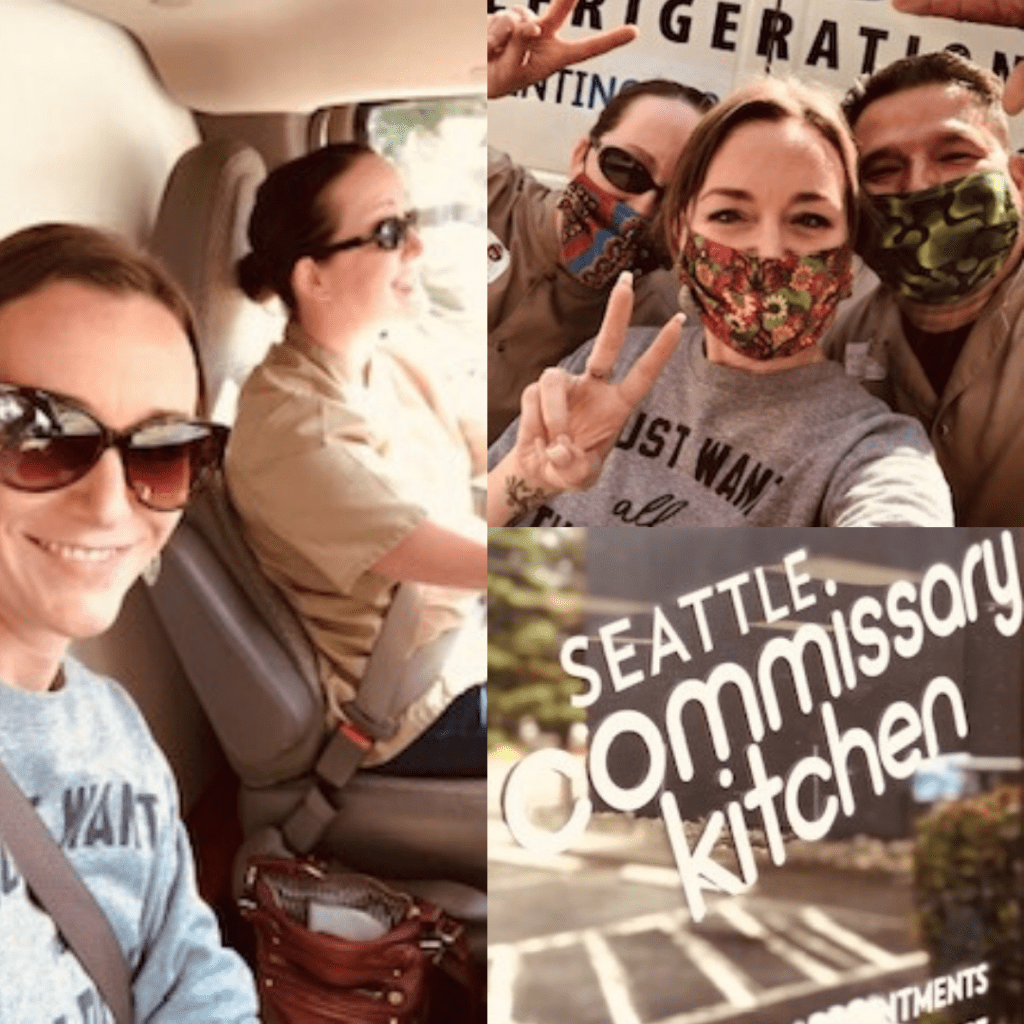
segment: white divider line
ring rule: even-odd
[[[871,942],[862,936],[844,927],[822,911],[814,907],[803,907],[799,912],[799,916],[807,925],[833,942],[854,953],[866,961],[881,967],[890,967],[899,960],[897,956]]]
[[[513,998],[519,973],[520,957],[516,949],[510,946],[501,945],[488,948],[488,955],[490,963],[488,975],[487,1007],[488,1011],[488,1024],[514,1024],[513,1015]]]
[[[731,961],[710,944],[694,933],[679,928],[670,932],[672,939],[694,965],[721,993],[733,1008],[746,1009],[758,1005],[752,981]]]
[[[680,908],[672,911],[660,911],[643,915],[613,924],[604,929],[607,934],[622,935],[629,935],[649,931],[661,931],[670,933],[690,922],[690,916],[685,909]]]
[[[628,982],[623,966],[614,954],[605,939],[596,931],[589,929],[583,932],[583,942],[589,956],[613,1024],[643,1024],[630,998]]]
[[[795,968],[809,978],[823,985],[833,985],[839,982],[840,975],[837,971],[815,959],[786,940],[770,931],[734,901],[723,901],[716,907],[717,912],[742,934],[762,942],[769,951]]]
[[[848,970],[862,963],[864,959],[855,955],[846,947],[827,939],[823,933],[811,927],[808,922],[800,918],[788,917],[777,910],[759,910],[758,911],[764,924],[779,933],[788,934],[795,943],[817,957],[841,970]]]
[[[622,867],[619,871],[619,877],[625,881],[658,886],[675,890],[680,890],[680,879],[679,872],[675,869],[658,866],[635,863],[631,863]]]

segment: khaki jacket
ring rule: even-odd
[[[585,286],[561,266],[554,217],[560,193],[548,189],[503,154],[489,150],[488,169],[488,444],[492,443],[519,413],[521,392],[549,366],[553,366],[598,332],[610,289],[596,290]],[[678,309],[678,280],[670,271],[654,271],[638,281],[633,325],[663,325]]]
[[[828,355],[844,363],[847,372],[896,410],[916,417],[925,427],[952,489],[957,526],[1024,526],[1024,262],[993,295],[970,332],[942,395],[938,397],[905,337],[895,295],[884,285],[851,307],[822,343]]]

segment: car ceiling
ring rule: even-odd
[[[67,4],[121,25],[142,44],[171,98],[192,109],[210,113],[307,112],[325,106],[371,100],[483,93],[486,78],[484,39],[486,14],[481,0],[65,0]]]

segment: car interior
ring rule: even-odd
[[[423,277],[430,307],[414,329],[437,349],[443,373],[483,408],[483,277],[466,271],[484,234],[483,176],[486,117],[482,39],[485,12],[475,3],[328,0],[229,0],[215,4],[189,0],[0,0],[0,125],[5,135],[5,160],[0,161],[0,236],[36,222],[71,221],[111,229],[155,252],[179,279],[195,310],[213,419],[231,425],[238,388],[285,326],[283,306],[248,301],[233,281],[233,264],[246,250],[245,229],[257,187],[269,168],[330,141],[365,140],[399,164],[420,214],[427,257]],[[85,664],[124,683],[142,709],[176,774],[197,852],[201,887],[219,910],[229,903],[226,880],[243,839],[259,843],[310,793],[325,738],[323,703],[308,642],[288,606],[259,572],[224,493],[214,491],[179,527],[154,587],[134,586],[112,631],[74,647]],[[486,881],[485,780],[401,779],[360,773],[341,790],[320,778],[332,810],[316,852],[426,894],[470,924],[482,947]],[[398,619],[382,636],[379,673],[403,656],[408,633]]]

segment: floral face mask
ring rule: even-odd
[[[832,321],[839,300],[850,294],[853,276],[851,250],[846,246],[804,256],[788,252],[781,258],[758,258],[690,233],[680,256],[680,277],[690,291],[708,329],[742,355],[761,360],[786,357],[816,344]]]
[[[562,216],[560,239],[560,260],[570,273],[590,288],[598,290],[611,286],[623,270],[631,270],[639,274],[654,268],[657,264],[650,238],[648,220],[625,203],[604,191],[585,175],[580,174],[569,183],[558,203]]]
[[[917,192],[885,196],[869,196],[858,250],[868,265],[899,295],[920,303],[940,305],[955,302],[976,290],[997,273],[1007,260],[1017,238],[1020,218],[1007,178],[1000,170],[976,173]]]

